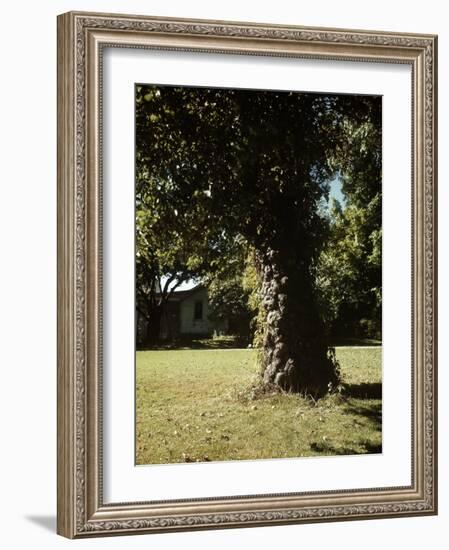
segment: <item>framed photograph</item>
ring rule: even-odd
[[[437,514],[436,359],[436,273],[437,36],[428,35],[72,12],[58,18],[58,533],[69,538],[142,533]]]

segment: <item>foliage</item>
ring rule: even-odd
[[[339,168],[346,200],[345,208],[334,201],[331,211],[331,221],[329,238],[321,254],[317,276],[318,285],[321,291],[322,303],[328,325],[334,334],[340,336],[367,336],[380,338],[381,334],[382,236],[381,147],[381,132],[380,99],[368,103],[367,110],[358,127],[346,120],[344,128],[348,139],[341,141],[345,145],[335,155],[333,161]]]
[[[242,281],[242,285],[248,294],[248,307],[251,313],[251,330],[253,337],[253,341],[252,343],[255,348],[262,348],[264,337],[264,329],[266,325],[266,312],[262,305],[261,298],[261,286],[259,277],[255,265],[256,263],[254,250],[250,250],[246,260],[245,268],[243,272]]]
[[[209,307],[209,318],[213,320],[228,321],[228,333],[239,335],[241,340],[250,341],[250,327],[251,313],[249,305],[249,291],[243,286],[243,279],[248,248],[246,242],[241,238],[236,238],[228,248],[227,253],[217,259],[210,262],[207,273],[203,278],[203,282],[208,289]]]
[[[137,88],[137,159],[138,189],[145,187],[152,196],[153,207],[167,215],[166,220],[174,224],[179,233],[186,227],[209,243],[209,248],[217,249],[239,234],[250,244],[258,248],[284,244],[287,233],[291,240],[307,235],[307,243],[301,243],[311,249],[317,246],[314,237],[321,237],[322,222],[317,213],[316,204],[327,190],[327,178],[332,171],[327,160],[328,150],[335,137],[332,132],[338,113],[339,97],[287,92],[275,92],[142,86]]]
[[[136,287],[138,311],[148,320],[148,327],[153,330],[148,335],[148,340],[153,343],[158,337],[160,319],[166,303],[170,296],[182,282],[206,275],[209,271],[211,265],[233,244],[230,240],[221,239],[217,228],[217,238],[213,238],[213,230],[205,231],[209,224],[209,215],[204,203],[205,197],[200,193],[193,193],[186,199],[176,194],[176,189],[169,175],[164,178],[158,177],[158,173],[148,164],[145,152],[148,145],[147,137],[155,138],[152,127],[158,117],[152,112],[148,117],[142,108],[143,96],[142,88],[138,86],[136,101]],[[159,92],[156,88],[145,92],[146,99],[159,97]],[[151,144],[155,151],[163,147],[163,138]]]
[[[377,196],[365,210],[352,205],[347,207],[343,212],[334,211],[334,224],[331,236],[322,254],[318,278],[318,282],[325,298],[323,306],[327,316],[327,325],[331,327],[333,333],[339,336],[365,336],[380,337],[381,327],[381,227],[372,229],[368,221],[371,213],[376,208]]]

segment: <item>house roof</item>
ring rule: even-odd
[[[187,290],[178,290],[180,291],[175,290],[169,297],[169,301],[182,301],[187,298],[204,289],[204,284],[200,283],[198,284],[192,288]]]

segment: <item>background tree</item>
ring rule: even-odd
[[[242,344],[248,344],[252,339],[253,328],[251,322],[253,314],[249,303],[250,291],[244,284],[244,279],[249,259],[248,245],[244,239],[237,237],[224,255],[210,263],[209,270],[202,280],[208,290],[209,308],[209,316],[210,320],[224,321],[228,322],[228,330],[230,334],[235,335]]]
[[[227,246],[233,246],[233,242],[225,239],[220,234],[220,229],[210,227],[210,217],[207,206],[207,194],[198,189],[194,192],[184,195],[180,193],[175,182],[169,177],[159,177],[158,171],[150,170],[145,152],[147,134],[157,127],[157,116],[151,113],[148,118],[142,108],[143,97],[139,86],[136,99],[136,298],[138,311],[146,321],[145,344],[154,344],[159,336],[163,312],[172,293],[184,282],[190,279],[205,276],[218,258],[227,253]],[[158,148],[164,146],[164,138],[162,135],[153,143],[155,155],[159,155]],[[159,98],[159,92],[156,88],[146,92],[146,102],[150,97]]]
[[[345,198],[344,205],[334,202],[330,214],[331,222],[329,238],[321,254],[318,271],[318,284],[322,292],[323,302],[328,324],[333,334],[337,336],[357,336],[381,338],[382,288],[382,225],[381,150],[382,141],[381,128],[381,100],[374,98],[365,104],[365,110],[360,110],[357,124],[352,120],[346,120],[343,129],[346,136],[335,155],[333,162],[339,168],[343,191]]]
[[[346,162],[344,139],[348,119],[357,127],[358,112],[364,115],[369,98],[276,92],[143,86],[137,89],[137,169],[143,180],[150,179],[154,200],[176,214],[186,228],[192,225],[192,238],[199,234],[208,251],[218,255],[239,236],[253,249],[265,319],[263,350],[264,383],[290,391],[305,391],[319,395],[338,382],[338,367],[328,349],[316,289],[318,259],[328,232],[328,219],[321,215],[319,205],[328,192],[328,182],[336,170],[334,159],[339,158]]]
[[[204,231],[205,225],[209,223],[207,211],[202,203],[203,199],[198,195],[192,198],[188,209],[183,210],[174,208],[164,182],[160,182],[150,177],[143,171],[138,171],[136,199],[136,299],[138,311],[146,321],[145,343],[151,345],[157,342],[160,332],[162,317],[170,297],[182,283],[192,279],[204,278],[211,274],[211,266],[219,264],[217,260],[230,255],[235,246],[233,242],[220,237],[214,238],[212,230]],[[211,247],[211,241],[216,245]]]
[[[193,251],[189,241],[184,234],[177,231],[154,206],[150,197],[144,196],[141,192],[136,212],[136,302],[138,313],[145,319],[146,329],[143,342],[150,345],[155,343],[159,336],[162,316],[168,299],[177,287],[196,273],[200,266],[194,265],[191,259]]]

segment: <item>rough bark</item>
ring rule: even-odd
[[[321,396],[337,385],[339,380],[339,371],[334,352],[327,344],[323,326],[317,309],[313,284],[307,269],[301,266],[301,259],[270,250],[266,253],[257,255],[258,270],[261,281],[261,296],[266,315],[263,345],[263,380],[266,385],[274,385],[285,391],[305,393],[315,396]]]

